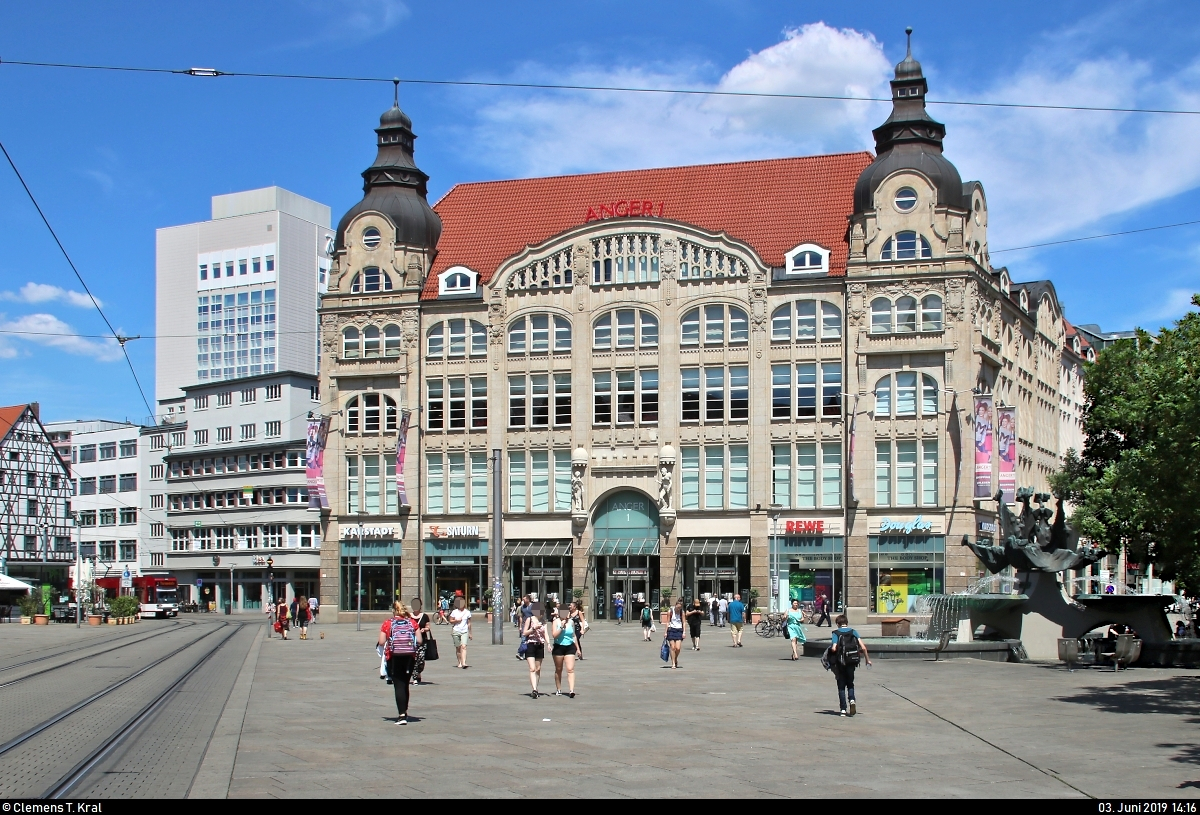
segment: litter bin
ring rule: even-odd
[[[883,637],[909,637],[911,634],[911,621],[906,618],[886,618],[881,621],[881,633]]]

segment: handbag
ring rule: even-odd
[[[667,641],[664,637],[660,650],[660,657],[664,662],[668,662],[670,657],[670,649]]]
[[[527,653],[528,645],[528,641],[522,641],[519,646],[517,650],[517,654],[519,657],[523,656]]]
[[[273,628],[276,633],[280,633],[283,627],[281,622],[277,621],[273,624]]]
[[[430,636],[424,646],[425,651],[424,657],[425,661],[436,661],[439,657],[437,645],[437,641]]]

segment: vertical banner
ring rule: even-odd
[[[992,396],[975,396],[974,403],[975,431],[975,479],[974,498],[991,498],[993,435],[993,403]]]
[[[854,464],[855,460],[856,431],[857,412],[859,397],[856,393],[851,413],[849,433],[847,465],[848,485],[848,496],[850,505],[855,507],[859,503],[856,492]]]
[[[317,419],[309,419],[307,431],[306,456],[306,473],[308,485],[309,509],[329,509],[329,504],[323,476],[323,461],[330,421],[328,417]]]
[[[404,470],[407,435],[409,428],[411,416],[411,410],[403,410],[401,418],[396,458],[396,481],[399,506],[403,507],[410,506],[407,497]]]
[[[1003,495],[1001,501],[1006,504],[1015,502],[1015,486],[1016,482],[1015,465],[1017,445],[1015,427],[1015,408],[1006,407],[996,409],[996,441],[999,463],[999,488]]]

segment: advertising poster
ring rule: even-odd
[[[404,470],[407,436],[412,411],[406,410],[402,412],[396,457],[396,481],[399,505],[402,507],[409,506],[409,502],[407,498]]]
[[[991,396],[976,396],[974,400],[975,452],[975,479],[974,498],[991,498],[993,437],[993,401]]]
[[[899,571],[881,572],[877,588],[876,607],[876,613],[890,614],[895,613],[908,613],[908,576],[906,572]]]
[[[905,576],[907,588],[907,610],[911,613],[915,611],[916,602],[921,595],[927,595],[935,593],[932,571],[924,570],[909,570]]]
[[[999,464],[999,489],[1003,494],[1002,501],[1007,505],[1015,502],[1016,477],[1015,472],[1016,450],[1017,446],[1015,428],[1015,408],[1007,407],[996,409],[996,442]]]
[[[329,509],[329,504],[323,476],[323,460],[330,421],[328,417],[317,419],[309,419],[307,431],[306,456],[306,474],[308,485],[309,509]]]
[[[789,575],[789,601],[798,600],[802,602],[815,600],[814,585],[814,573],[809,570],[792,570]]]

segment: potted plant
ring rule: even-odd
[[[40,613],[43,609],[40,589],[33,589],[25,595],[19,598],[18,602],[21,613],[21,624],[30,624],[34,622],[34,617]]]
[[[669,588],[663,588],[660,593],[660,622],[665,625],[670,621],[671,598],[673,594],[673,589]]]
[[[755,588],[751,588],[748,593],[749,603],[751,610],[751,623],[755,625],[761,621],[761,610],[757,605],[757,600],[760,595],[759,591]]]
[[[584,594],[584,590],[581,588],[572,588],[572,596],[575,601],[578,607],[582,607],[582,601]]]
[[[483,595],[485,603],[486,613],[486,618],[489,623],[493,620],[492,602],[491,602],[494,595],[494,588],[489,588],[484,591]]]
[[[139,606],[139,602],[137,597],[127,595],[114,598],[109,604],[111,613],[116,620],[118,624],[130,624],[136,620],[136,616]]]

